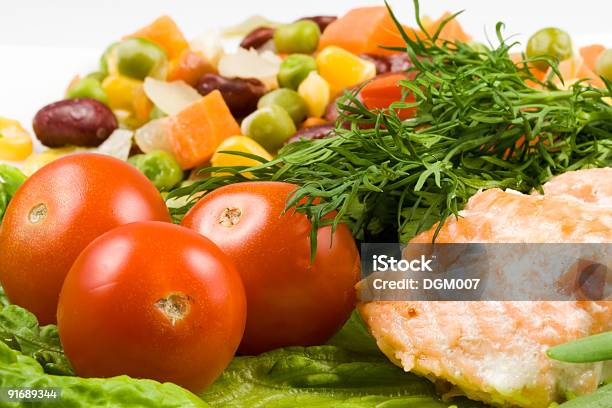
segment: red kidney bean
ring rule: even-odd
[[[213,74],[204,74],[198,81],[195,88],[200,94],[204,96],[215,90],[219,90],[233,115],[237,117],[243,117],[256,110],[259,98],[265,94],[267,90],[266,86],[259,80],[254,78],[228,78]]]
[[[324,125],[319,125],[305,128],[301,129],[290,138],[287,140],[286,144],[292,143],[303,139],[308,140],[322,139],[328,137],[333,136],[333,131],[335,128],[335,126],[331,124],[322,124]]]
[[[321,33],[327,28],[327,26],[337,20],[337,16],[311,16],[309,17],[304,17],[298,20],[299,21],[305,20],[309,20],[314,22],[319,26]]]
[[[118,126],[118,122],[112,111],[105,105],[97,100],[81,98],[64,100],[47,105],[37,112],[33,120],[33,128],[36,135],[43,145],[50,147],[59,147],[67,145],[94,147],[98,146],[107,139]]]
[[[376,71],[377,75],[405,71],[413,65],[406,53],[397,53],[389,55],[380,55],[368,53],[365,53],[358,55],[362,58],[370,61],[374,63],[376,67]]]
[[[406,70],[413,66],[413,65],[406,53],[398,53],[392,54],[387,56],[387,60],[389,61],[390,68],[389,72],[401,72]]]
[[[253,48],[257,49],[261,47],[266,43],[273,38],[274,33],[274,29],[266,27],[260,27],[255,29],[245,36],[241,43],[240,42],[240,47],[247,49]]]
[[[385,56],[368,53],[363,53],[358,56],[361,58],[370,61],[374,63],[376,67],[376,71],[377,75],[378,75],[390,72],[390,63]]]

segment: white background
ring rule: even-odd
[[[145,1],[119,0],[0,0],[0,116],[20,119],[26,127],[39,108],[62,97],[66,84],[76,73],[85,73],[94,68],[99,56],[106,46],[123,35],[134,31],[162,14],[169,14],[175,19],[188,38],[194,37],[207,29],[233,25],[254,14],[259,14],[278,21],[291,21],[301,16],[323,14],[340,14],[357,5],[381,5],[383,0],[198,0],[151,0]],[[480,40],[485,40],[485,29],[492,35],[496,21],[504,20],[508,34],[517,34],[516,38],[523,41],[537,29],[553,25],[566,29],[577,44],[601,43],[612,48],[612,1],[582,0],[578,1],[530,0],[485,1],[481,0],[421,0],[422,13],[436,18],[445,10],[467,10],[459,19],[468,33]],[[390,0],[391,5],[405,22],[412,23],[413,9],[411,0]]]

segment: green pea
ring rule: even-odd
[[[282,146],[286,140],[296,133],[296,128],[293,120],[287,111],[278,105],[270,105],[259,109],[245,118],[242,123],[242,133],[247,136],[252,138],[270,152],[275,151]]]
[[[281,53],[303,53],[308,54],[314,52],[317,48],[321,34],[319,26],[314,22],[307,20],[303,20],[294,23],[280,26],[275,30],[273,39],[277,51]]]
[[[116,42],[108,46],[100,58],[99,68],[99,72],[103,75],[104,79],[109,73],[109,66],[115,66],[116,64],[115,62],[116,56],[114,52],[115,47],[120,43]]]
[[[601,76],[610,81],[612,81],[612,49],[607,49],[599,56],[596,65],[596,73]]]
[[[562,61],[571,58],[573,51],[573,47],[571,39],[568,33],[558,28],[545,28],[538,31],[530,37],[527,46],[526,53],[528,58],[547,57]],[[548,65],[546,61],[536,61],[532,64],[542,71],[547,69]]]
[[[164,50],[152,42],[141,38],[131,38],[123,41],[115,46],[111,51],[111,55],[115,56],[118,72],[123,75],[140,80],[144,80],[148,76],[160,79],[164,79],[168,63],[166,54]],[[106,61],[111,61],[108,57]]]
[[[86,75],[85,78],[92,78],[100,82],[101,83],[106,77],[108,75],[101,71],[95,71]]]
[[[317,71],[317,65],[315,59],[309,55],[299,54],[292,54],[282,61],[277,78],[280,86],[286,88],[297,90],[300,84],[308,75],[312,71]]]
[[[278,105],[287,111],[293,120],[295,124],[301,123],[306,117],[308,113],[308,109],[306,104],[302,97],[295,91],[287,88],[280,88],[266,94],[258,100],[257,108],[261,108],[272,105]]]
[[[108,98],[106,93],[102,87],[100,81],[92,77],[86,76],[69,88],[66,94],[66,98],[70,99],[77,98],[90,98],[95,99],[105,104],[108,104]]]
[[[168,190],[175,186],[183,180],[183,172],[180,166],[174,158],[168,153],[164,151],[154,151],[149,153],[136,155],[129,158],[127,161],[136,167],[161,191]]]

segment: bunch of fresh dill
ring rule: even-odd
[[[393,48],[410,56],[414,79],[402,81],[404,100],[383,111],[369,111],[354,94],[347,94],[339,103],[340,115],[334,137],[320,140],[299,141],[285,146],[274,160],[252,167],[208,168],[219,174],[174,191],[172,197],[192,197],[188,204],[173,211],[180,217],[196,199],[197,194],[228,184],[245,181],[286,181],[300,186],[286,204],[308,214],[315,229],[322,224],[343,222],[350,226],[356,238],[363,240],[406,240],[461,209],[478,189],[509,188],[525,192],[535,189],[553,175],[571,170],[612,165],[612,107],[609,103],[612,84],[604,79],[607,89],[596,89],[581,80],[565,89],[555,87],[552,74],[544,82],[535,78],[528,68],[531,59],[515,65],[508,52],[516,44],[507,44],[502,35],[503,24],[498,23],[495,29],[500,46],[490,49],[438,38],[445,22],[435,34],[427,33],[419,18],[418,2],[414,0],[417,22],[425,35],[405,32],[389,9],[406,43],[406,48]],[[416,118],[402,121],[393,109],[416,107]],[[547,60],[556,76],[561,78],[554,61]],[[408,94],[414,95],[414,102],[408,102]],[[258,158],[247,154],[233,152],[247,157]]]

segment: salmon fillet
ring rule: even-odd
[[[528,408],[547,408],[551,403],[563,401],[568,395],[589,393],[595,390],[601,380],[602,364],[567,364],[550,360],[545,353],[549,347],[591,334],[612,329],[612,302],[497,302],[493,301],[465,302],[378,301],[358,304],[359,311],[382,351],[397,365],[433,380],[443,380],[455,386],[453,391],[497,406],[516,406]],[[450,243],[486,242],[507,243],[564,243],[612,243],[612,168],[583,170],[558,176],[543,186],[545,195],[528,195],[496,189],[479,192],[471,198],[459,217],[448,218],[435,242]],[[430,243],[435,227],[410,241],[417,243]]]

